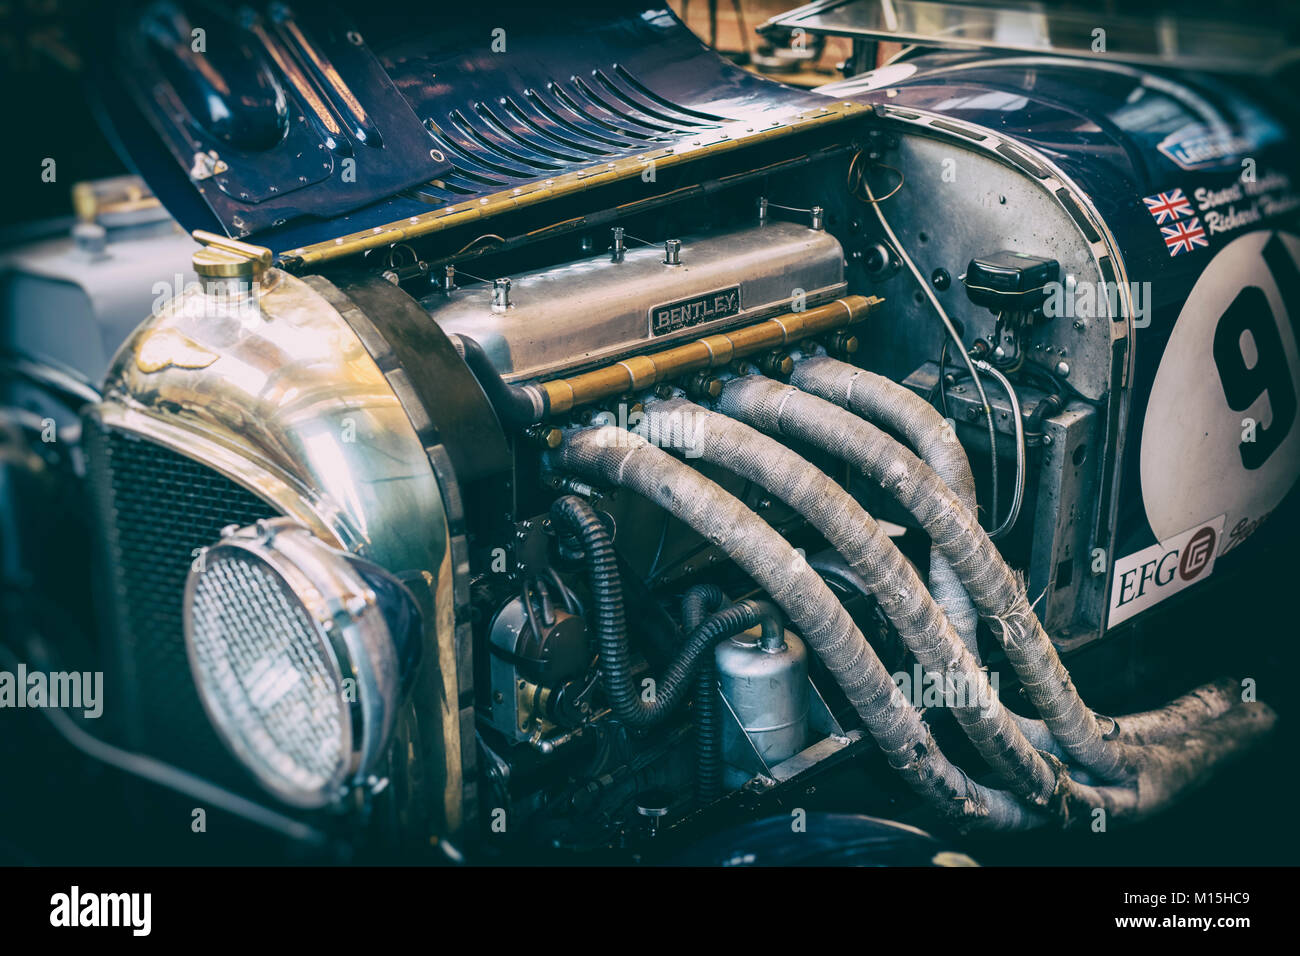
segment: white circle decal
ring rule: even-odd
[[[1288,233],[1259,231],[1236,238],[1215,256],[1197,281],[1176,322],[1155,377],[1141,437],[1140,468],[1143,499],[1148,520],[1157,538],[1163,541],[1221,514],[1225,516],[1220,554],[1240,544],[1282,500],[1300,476],[1300,427],[1296,405],[1300,392],[1300,360],[1296,328],[1300,315],[1300,239]]]

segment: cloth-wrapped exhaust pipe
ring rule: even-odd
[[[1111,735],[1122,733],[1126,740],[1143,745],[1162,741],[1224,714],[1240,699],[1240,684],[1232,678],[1221,678],[1186,694],[1160,709],[1105,719],[1110,721]],[[864,597],[874,600],[876,595],[863,579],[833,549],[828,553],[810,558],[810,563],[821,575]],[[1014,722],[1033,747],[1063,761],[1068,758],[1043,721],[1030,718],[1009,711]],[[1071,767],[1071,777],[1084,783],[1095,784],[1096,780],[1084,771]],[[1178,716],[1171,719],[1171,712],[1178,712]]]
[[[1105,780],[1122,780],[1134,777],[1143,762],[1135,741],[1107,738],[1093,713],[1085,706],[1057,653],[1033,611],[1025,591],[976,520],[932,469],[893,439],[853,413],[799,389],[756,375],[729,381],[717,403],[720,410],[763,431],[795,438],[841,457],[882,485],[917,518],[962,580],[980,612],[988,619],[1029,697],[1056,739],[1075,762]],[[1184,728],[1189,710],[1164,710],[1162,717],[1149,719],[1148,723]]]
[[[934,808],[960,828],[995,830],[1022,829],[1043,824],[1049,816],[1019,803],[1010,793],[977,784],[943,757],[918,712],[908,704],[850,618],[821,579],[778,533],[712,481],[637,436],[612,427],[570,431],[560,449],[547,455],[551,465],[601,482],[625,487],[661,505],[728,553],[731,558],[777,601],[829,669],[896,771]],[[1144,748],[1145,759],[1131,787],[1100,788],[1109,798],[1104,805],[1124,817],[1139,817],[1159,809],[1177,794],[1206,780],[1213,769],[1271,730],[1276,715],[1263,704],[1238,708],[1188,734],[1174,745]],[[1062,798],[1055,809],[1069,823],[1070,801]]]
[[[560,447],[546,454],[550,466],[596,481],[629,489],[664,508],[726,552],[775,601],[833,676],[896,772],[938,812],[959,827],[1007,831],[1042,825],[1049,817],[1022,804],[1012,794],[976,783],[943,756],[917,710],[907,701],[844,608],[800,553],[744,504],[708,478],[632,433],[610,426],[568,430]]]
[[[797,453],[746,425],[678,398],[651,402],[638,427],[660,444],[676,447],[754,482],[798,511],[830,542],[869,588],[915,658],[931,673],[959,679],[963,692],[951,705],[955,718],[983,758],[1011,784],[1016,793],[1036,807],[1050,807],[1064,823],[1091,817],[1088,811],[1101,808],[1119,820],[1130,820],[1156,811],[1181,792],[1204,781],[1219,766],[1269,729],[1274,717],[1263,705],[1208,724],[1174,746],[1146,749],[1135,779],[1127,786],[1091,786],[1070,777],[1060,761],[1046,761],[1024,737],[987,682],[987,676],[960,640],[900,551],[845,489]],[[1221,684],[1189,694],[1166,709],[1184,710],[1200,719],[1221,714],[1214,707]],[[1150,713],[1121,718],[1141,731],[1153,722]]]
[[[1199,726],[1226,713],[1241,703],[1241,683],[1233,678],[1224,677],[1197,688],[1160,708],[1107,719],[1112,723],[1110,734],[1138,745],[1157,743],[1175,738],[1190,728]]]
[[[791,378],[791,384],[851,410],[863,417],[900,434],[915,451],[945,482],[953,492],[973,514],[976,510],[975,484],[968,459],[951,425],[920,396],[888,379],[824,356],[805,357],[795,354],[795,370]],[[979,658],[976,636],[979,617],[966,589],[942,553],[932,546],[929,579],[931,593],[970,652]],[[1043,742],[1051,741],[1049,733]]]
[[[824,355],[796,355],[790,384],[902,435],[920,457],[944,481],[972,517],[976,514],[975,484],[967,456],[948,421],[933,406],[910,389],[890,379]],[[1115,737],[1117,725],[1123,741],[1137,744],[1154,743],[1172,737],[1226,712],[1241,700],[1237,682],[1225,678],[1195,690],[1165,707],[1119,719],[1104,718],[1101,722],[1108,736]],[[973,606],[964,583],[957,576],[950,582],[946,575],[956,573],[937,548],[932,548],[931,589],[968,647],[974,645],[976,620],[965,613],[964,606]],[[1035,746],[1064,760],[1066,756],[1044,722],[1016,716],[1018,725]],[[948,588],[953,582],[962,592],[959,600]]]
[[[1054,770],[1018,729],[1010,712],[1002,705],[977,660],[963,644],[909,562],[858,501],[819,468],[779,442],[725,415],[713,413],[682,398],[650,402],[637,430],[655,442],[689,452],[758,484],[804,516],[834,547],[871,590],[888,619],[921,666],[958,692],[949,709],[981,756],[1021,798],[1037,808],[1053,804],[1065,815],[1071,806],[1100,807],[1121,814],[1136,807],[1136,795],[1128,789],[1085,787],[1066,776],[1059,761]]]
[[[899,434],[940,477],[973,515],[977,512],[976,488],[969,460],[950,423],[919,395],[887,378],[825,356],[796,354],[791,384],[852,411]],[[967,648],[979,660],[977,636],[978,614],[962,581],[938,548],[932,545],[929,578],[930,591],[942,609]],[[1035,747],[1060,759],[1068,758],[1045,723],[1013,713],[1013,720]]]

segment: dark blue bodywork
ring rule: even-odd
[[[1189,416],[1208,400],[1226,404],[1245,423],[1253,415],[1261,432],[1241,442],[1241,468],[1200,474],[1197,479],[1239,488],[1224,497],[1249,498],[1267,463],[1276,472],[1257,496],[1276,504],[1300,473],[1296,444],[1295,396],[1300,393],[1295,343],[1300,339],[1300,272],[1282,237],[1300,232],[1300,168],[1296,152],[1297,113],[1264,80],[1169,73],[1091,60],[970,53],[928,53],[904,59],[871,75],[826,89],[837,97],[859,99],[885,109],[922,110],[986,128],[1046,159],[1086,195],[1113,236],[1131,282],[1144,284],[1150,307],[1131,332],[1132,372],[1119,495],[1119,509],[1111,555],[1118,559],[1154,545],[1171,534],[1148,519],[1160,493],[1142,479],[1143,431],[1155,382],[1179,319],[1188,335],[1195,298],[1222,293],[1225,283],[1239,283],[1215,309],[1214,368],[1195,381],[1177,382],[1177,369],[1162,374],[1185,391]],[[1240,254],[1199,287],[1207,268],[1228,245],[1250,234],[1259,247],[1258,268],[1235,268]],[[1242,542],[1268,515],[1262,506],[1235,521],[1232,509],[1216,544],[1220,556]],[[1260,366],[1253,353],[1271,348],[1282,354]],[[1195,459],[1174,456],[1168,466],[1174,473]],[[1258,342],[1239,345],[1236,336],[1249,327]],[[1193,234],[1186,242],[1166,231],[1182,225]],[[1272,380],[1254,382],[1266,365]],[[1173,478],[1166,494],[1180,494]],[[1286,458],[1265,463],[1271,452]]]
[[[735,67],[706,48],[669,10],[623,0],[580,2],[521,10],[440,9],[434,4],[385,12],[354,3],[334,6],[272,4],[257,12],[241,7],[204,38],[210,50],[199,57],[189,47],[193,24],[214,22],[215,12],[189,17],[178,4],[124,6],[113,17],[120,55],[102,66],[101,100],[119,142],[182,225],[254,237],[277,252],[306,245],[699,136],[722,121],[763,120],[824,102],[814,94],[777,84]],[[228,168],[203,180],[191,176],[195,152],[215,151]],[[214,113],[247,111],[243,123],[214,114]],[[334,71],[317,69],[313,54]],[[294,77],[310,92],[299,94]]]

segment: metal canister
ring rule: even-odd
[[[810,705],[807,650],[800,637],[777,626],[764,627],[760,636],[755,629],[721,642],[714,651],[720,691],[756,753],[769,768],[801,751],[807,743]],[[744,754],[749,748],[742,739],[739,747],[723,745],[729,757]]]

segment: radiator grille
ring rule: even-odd
[[[183,636],[183,591],[195,550],[216,542],[223,527],[275,516],[277,511],[252,493],[204,465],[136,435],[103,426],[91,418],[84,431],[100,533],[103,597],[112,632],[109,638],[123,700],[122,729],[129,743],[143,752],[225,783],[249,780],[224,749],[205,715],[190,674]]]
[[[338,773],[347,753],[342,746],[344,696],[330,659],[325,654],[308,611],[280,577],[262,561],[237,550],[212,552],[194,592],[194,648],[204,674],[209,697],[228,734],[234,734],[261,768],[294,790],[311,793],[325,790]]]

